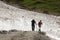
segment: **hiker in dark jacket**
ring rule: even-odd
[[[34,31],[36,22],[34,19],[31,21],[32,31]]]
[[[41,19],[38,23],[39,31],[41,31],[42,21]]]

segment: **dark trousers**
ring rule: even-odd
[[[32,25],[32,31],[36,30],[35,29],[35,25]]]

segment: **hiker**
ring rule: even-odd
[[[32,31],[34,31],[36,22],[34,19],[31,21]]]
[[[41,31],[42,20],[41,19],[38,23],[39,31]]]

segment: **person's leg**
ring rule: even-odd
[[[39,31],[41,31],[41,28],[39,26]]]
[[[41,31],[40,27],[39,26],[39,31]]]
[[[33,32],[33,23],[31,26]]]
[[[34,28],[32,28],[32,31],[34,31]]]
[[[33,32],[35,28],[35,27],[33,24],[32,29]]]
[[[33,25],[31,25],[32,30],[33,32]]]
[[[33,24],[32,26],[32,31],[34,31]]]
[[[34,31],[35,29],[35,24],[34,26]]]

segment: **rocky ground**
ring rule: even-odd
[[[8,32],[5,34],[0,34],[0,40],[53,40],[51,39],[47,36],[46,36],[44,32],[31,31],[18,31],[14,32]]]

